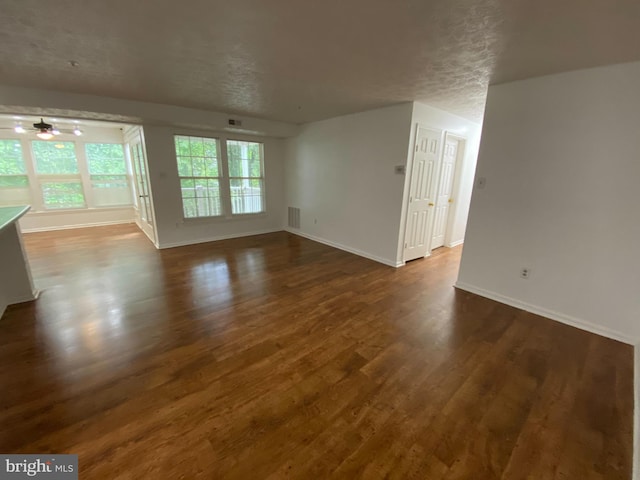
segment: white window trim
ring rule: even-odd
[[[229,202],[230,211],[232,218],[239,217],[244,218],[248,216],[265,215],[267,211],[266,204],[266,190],[265,167],[264,144],[263,142],[258,142],[250,140],[243,140],[231,138],[227,138],[225,141],[225,147],[227,141],[232,141],[248,143],[255,143],[259,145],[260,151],[260,159],[261,177],[234,177],[228,176],[227,181],[229,188]],[[231,196],[230,192],[231,184],[231,180],[245,180],[258,179],[262,181],[261,202],[264,210],[260,212],[236,213],[232,213]],[[225,149],[225,156],[227,152],[227,147]],[[226,164],[228,168],[228,162]]]
[[[180,190],[180,203],[183,223],[226,223],[234,220],[254,218],[263,218],[268,216],[267,204],[266,185],[265,145],[263,141],[258,141],[255,139],[251,139],[232,137],[228,137],[224,135],[216,136],[207,136],[200,133],[195,133],[173,132],[173,145],[174,163],[178,180],[178,187]],[[222,214],[214,216],[184,217],[184,208],[180,180],[193,178],[180,176],[178,169],[178,164],[175,139],[180,136],[185,137],[205,138],[216,141],[219,157],[218,155],[220,177],[193,177],[196,178],[215,178],[219,180],[220,184],[220,189]],[[263,187],[262,192],[262,199],[263,211],[250,213],[239,213],[233,214],[232,209],[230,183],[230,179],[246,178],[244,177],[230,177],[227,150],[227,142],[229,141],[256,143],[260,145],[261,165],[262,176],[257,178],[261,179]]]
[[[180,194],[180,202],[183,221],[219,219],[226,217],[226,206],[224,201],[226,196],[224,189],[225,178],[224,161],[222,155],[221,140],[217,137],[211,137],[199,135],[185,134],[181,134],[173,133],[173,150]],[[205,139],[215,141],[217,151],[218,155],[216,159],[218,166],[218,170],[219,176],[215,177],[211,176],[181,176],[179,172],[178,161],[178,155],[176,149],[176,141],[177,137],[181,137]],[[182,194],[182,180],[217,180],[220,194],[220,205],[221,213],[218,215],[211,215],[192,217],[186,217],[184,210],[184,198]],[[193,165],[193,156],[189,155]]]
[[[20,142],[24,164],[29,183],[29,189],[31,200],[30,204],[31,208],[29,215],[57,214],[67,212],[80,212],[88,210],[110,210],[134,207],[134,196],[133,183],[130,177],[131,167],[130,160],[127,154],[124,141],[120,143],[112,140],[102,141],[98,138],[59,138],[59,142],[69,142],[74,144],[74,150],[78,167],[78,174],[38,174],[35,167],[35,157],[32,146],[32,141],[43,141],[23,134],[14,134],[7,132],[0,135],[0,140],[16,140]],[[88,168],[88,164],[85,144],[121,144],[125,152],[125,170],[131,192],[132,202],[128,204],[100,206],[95,205],[92,192],[92,184]],[[81,207],[61,208],[46,208],[40,184],[41,181],[69,180],[73,179],[81,181],[86,206]],[[54,138],[49,142],[55,142]]]

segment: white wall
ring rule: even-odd
[[[481,125],[475,123],[442,110],[416,102],[413,105],[409,145],[409,158],[407,172],[409,172],[413,155],[413,148],[418,125],[449,133],[465,139],[465,154],[456,166],[456,179],[454,187],[455,200],[450,211],[451,234],[446,246],[459,245],[464,239],[475,170],[477,161],[481,130]],[[398,263],[402,261],[408,197],[410,176],[406,177],[405,193],[401,210],[401,225],[397,256]]]
[[[155,214],[158,246],[162,248],[283,230],[284,226],[282,213],[284,209],[284,139],[251,136],[231,135],[173,127],[144,126],[144,132],[151,188]],[[227,138],[263,142],[264,146],[265,185],[266,195],[266,213],[225,219],[184,219],[183,215],[180,184],[176,161],[174,139],[175,134],[215,137],[222,141]]]
[[[286,189],[286,205],[301,208],[301,227],[298,233],[390,265],[397,265],[398,234],[405,176],[394,173],[394,165],[406,165],[412,112],[412,103],[397,105],[303,125],[299,136],[287,140]]]
[[[16,303],[20,303],[32,300],[37,297],[37,292],[33,284],[30,268],[22,240],[19,224],[14,221],[0,229],[0,318],[7,306]],[[6,215],[4,220],[10,217]]]
[[[640,62],[535,78],[489,88],[477,177],[486,177],[486,188],[474,190],[458,284],[462,288],[608,336],[635,344],[640,337],[640,218],[637,195],[640,178]],[[532,268],[532,276],[525,281],[518,276],[522,267]]]

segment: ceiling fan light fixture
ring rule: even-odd
[[[81,136],[83,133],[78,126],[75,126],[73,130],[73,134],[77,136]]]
[[[48,130],[43,129],[36,133],[36,135],[37,137],[43,140],[50,140],[55,135]]]
[[[51,129],[51,133],[56,136],[61,134],[60,130],[56,127],[54,127]]]
[[[37,131],[36,136],[43,140],[48,140],[54,137],[52,132],[53,128],[52,125],[47,123],[41,118],[40,122],[32,124]]]
[[[14,131],[19,134],[26,133],[26,131],[24,127],[20,124],[16,124],[14,128]]]

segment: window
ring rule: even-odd
[[[262,143],[230,140],[226,142],[228,162],[231,203],[232,214],[239,214],[259,213],[264,211],[263,193],[264,189],[264,180],[262,154]]]
[[[0,138],[0,206],[31,205],[33,212],[52,211],[65,209],[108,208],[131,207],[133,204],[133,180],[131,167],[123,143],[118,143],[118,137],[110,133],[92,132],[93,139],[88,141],[83,138],[77,138],[69,134],[63,134],[48,141],[29,138],[14,138],[13,133],[3,134]]]
[[[125,160],[123,145],[119,144],[97,143],[87,143],[85,148],[92,193],[93,202],[96,207],[107,206],[128,205],[132,203],[131,190]]]
[[[71,142],[64,142],[32,141],[32,148],[36,173],[42,194],[44,209],[82,208],[86,206],[82,182],[75,153],[75,144]]]
[[[174,137],[178,172],[180,181],[184,218],[212,217],[216,216],[260,213],[265,211],[264,200],[264,182],[263,147],[261,143],[231,140],[223,141],[222,159],[219,153],[219,139],[177,135]],[[223,164],[226,154],[227,164]]]
[[[0,205],[19,205],[31,203],[29,183],[29,180],[25,166],[21,144],[19,140],[8,139],[10,140],[0,140]]]
[[[221,171],[219,163],[218,144],[216,139],[187,136],[175,136],[175,144],[177,161],[180,180],[184,217],[189,218],[219,216],[223,214],[220,189]]]

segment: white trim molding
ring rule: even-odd
[[[573,317],[541,307],[523,302],[519,300],[499,294],[495,292],[485,290],[463,282],[456,282],[455,288],[469,292],[513,307],[568,325],[602,336],[609,338],[631,345],[638,343],[638,339],[624,333],[598,325],[592,323],[585,320]]]
[[[285,227],[285,231],[298,236],[303,237],[316,242],[363,257],[376,262],[395,268],[405,265],[405,262],[398,262],[376,256],[360,250],[350,247],[328,240],[309,234],[301,232],[296,229]]]

